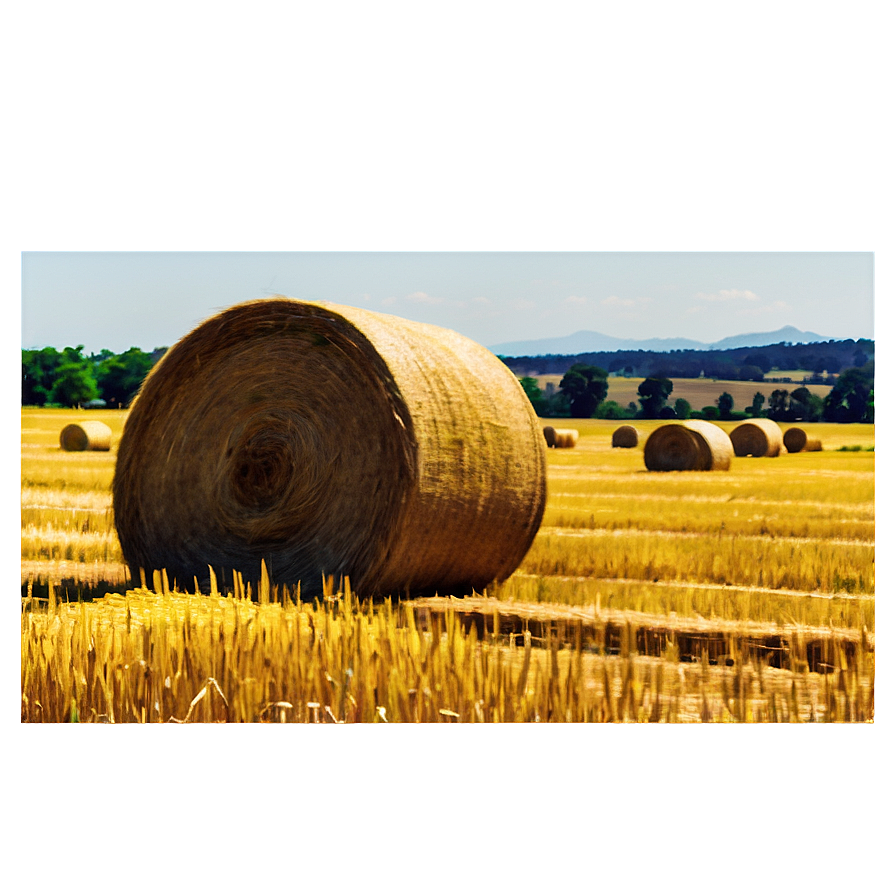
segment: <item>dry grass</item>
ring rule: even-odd
[[[128,591],[108,509],[113,456],[67,455],[52,444],[65,413],[23,414],[23,549],[23,603],[22,626],[22,719],[139,720],[369,721],[586,720],[673,721],[870,720],[874,711],[874,452],[803,453],[775,458],[734,458],[728,472],[651,474],[644,469],[642,452],[612,450],[613,421],[573,421],[581,436],[575,451],[549,453],[550,494],[544,523],[519,571],[484,598],[367,604],[337,594],[316,604],[294,604],[295,593],[266,588],[267,602],[247,602],[245,590],[230,597],[171,592],[161,576],[149,576],[149,589]],[[873,446],[873,426],[808,425],[833,444]],[[661,424],[644,420],[645,434]],[[88,599],[66,604],[64,594]]]

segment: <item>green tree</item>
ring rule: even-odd
[[[598,406],[606,397],[608,388],[607,379],[607,371],[599,367],[578,363],[569,368],[560,383],[559,391],[569,399],[571,416],[577,418],[591,418]]]
[[[539,388],[538,381],[534,376],[525,376],[519,381],[536,414],[540,417],[544,417],[545,405],[544,392]]]
[[[873,393],[874,365],[873,361],[860,368],[849,368],[840,375],[831,391],[823,401],[823,415],[825,420],[832,422],[870,422],[873,418]]]
[[[731,394],[727,392],[723,392],[717,399],[717,404],[719,411],[719,415],[721,419],[726,420],[730,419],[734,404],[734,400]]]
[[[85,361],[77,362],[71,361],[62,364],[58,369],[56,378],[51,389],[50,400],[54,403],[72,407],[94,399],[98,397],[98,390],[95,380]]]
[[[776,389],[771,394],[769,398],[768,417],[773,420],[780,422],[789,420],[790,409],[788,400],[789,398],[789,391],[781,389]]]
[[[22,404],[42,406],[50,400],[50,395],[59,367],[63,360],[62,356],[55,348],[48,347],[38,350],[22,350]]]
[[[677,419],[689,419],[692,409],[690,404],[685,398],[678,398],[674,403],[674,408]]]
[[[766,400],[764,394],[760,392],[755,392],[753,399],[752,404],[745,410],[754,417],[758,417],[762,416],[762,407],[765,403]]]
[[[644,418],[660,418],[660,413],[673,389],[673,383],[666,377],[652,376],[646,378],[638,387],[639,400]]]
[[[789,407],[790,413],[788,418],[794,421],[800,420],[810,422],[818,421],[822,418],[824,407],[823,400],[805,387],[800,387],[791,392]]]
[[[122,405],[127,406],[136,394],[146,376],[153,366],[152,356],[136,347],[132,347],[120,355],[108,354],[99,361],[96,368],[96,378],[101,398],[110,406]]]

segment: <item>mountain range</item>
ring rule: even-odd
[[[694,350],[717,350],[774,345],[782,342],[801,343],[826,342],[830,338],[808,331],[802,331],[790,325],[772,332],[743,334],[729,337],[713,343],[706,343],[684,338],[622,339],[594,331],[579,331],[567,336],[502,343],[488,347],[494,354],[506,357],[535,357],[541,355],[569,355],[603,351],[636,350],[664,352],[689,349]]]

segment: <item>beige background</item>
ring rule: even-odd
[[[881,545],[893,544],[893,213],[894,5],[889,2],[368,2],[68,2],[4,0],[1,10],[4,77],[3,351],[6,374],[15,382],[19,250],[26,248],[869,248],[877,251],[879,404],[887,418],[877,439]],[[16,411],[7,400],[4,422],[4,550],[2,887],[16,893],[500,893],[894,892],[893,605],[887,598],[878,606],[878,718],[873,725],[823,729],[565,727],[428,730],[23,730],[18,724]],[[893,596],[893,552],[882,550],[877,569],[881,595]]]

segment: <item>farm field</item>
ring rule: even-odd
[[[548,451],[548,503],[541,529],[517,573],[483,593],[373,603],[332,589],[316,604],[297,602],[295,590],[270,588],[261,570],[258,583],[239,583],[235,594],[174,592],[162,571],[146,571],[146,587],[130,588],[112,521],[110,488],[116,449],[127,411],[22,410],[22,719],[26,721],[724,721],[869,721],[874,713],[874,426],[806,423],[802,428],[823,442],[824,451],[769,458],[734,458],[729,472],[648,473],[640,449],[612,449],[613,421],[554,421],[580,431],[577,447]],[[101,419],[114,431],[110,452],[65,453],[58,448],[59,433],[66,422]],[[634,421],[643,440],[660,421]]]
[[[704,378],[671,378],[674,388],[668,400],[670,407],[678,397],[687,400],[694,409],[716,404],[718,397],[724,392],[728,392],[734,400],[734,409],[740,411],[751,405],[756,392],[761,392],[767,399],[776,388],[791,391],[803,385],[800,380],[811,372],[793,371],[771,371],[768,378],[791,376],[795,379],[794,383],[752,382],[708,379]],[[631,401],[638,405],[638,387],[644,378],[609,376],[607,400],[615,401],[625,408]],[[542,390],[548,382],[557,388],[563,376],[558,374],[548,374],[535,377]],[[812,384],[805,387],[822,398],[830,392],[831,386]]]

